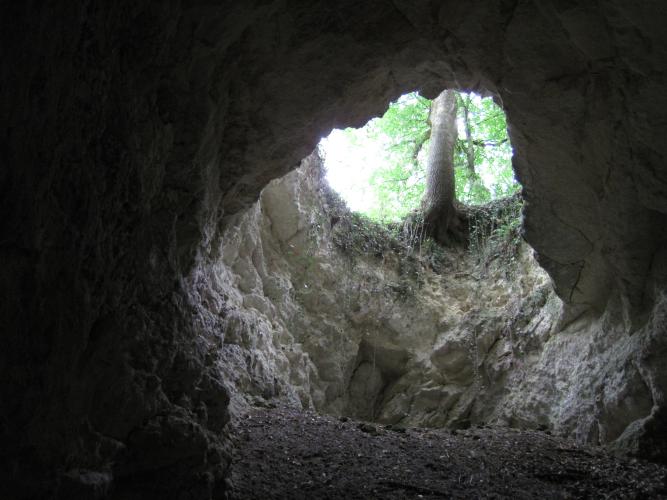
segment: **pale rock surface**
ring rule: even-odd
[[[535,262],[532,251],[524,242],[514,254],[489,255],[460,249],[446,249],[437,267],[416,249],[411,257],[389,248],[380,251],[364,238],[364,227],[342,223],[321,178],[319,159],[314,153],[294,172],[268,185],[255,206],[229,223],[217,272],[223,288],[229,292],[226,298],[224,357],[236,376],[232,400],[237,406],[275,398],[328,413],[400,425],[461,427],[483,423],[549,429],[587,443],[614,443],[620,450],[631,446],[652,411],[654,394],[649,377],[653,368],[636,356],[651,335],[651,327],[630,336],[614,316],[623,308],[610,306],[601,317],[589,312],[575,318],[554,292],[549,276]]]

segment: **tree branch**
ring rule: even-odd
[[[497,147],[509,141],[506,137],[505,139],[498,141],[494,141],[488,140],[490,141],[478,140],[473,140],[473,144],[476,146],[483,147]]]

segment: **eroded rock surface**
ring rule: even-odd
[[[302,406],[339,415],[351,415],[368,420],[419,425],[468,425],[472,414],[476,421],[488,417],[493,407],[491,394],[505,391],[503,382],[530,337],[539,338],[539,348],[548,337],[560,306],[546,274],[536,264],[525,246],[514,256],[514,247],[495,258],[459,249],[428,248],[392,238],[390,232],[352,215],[325,185],[319,159],[315,153],[304,161],[300,169],[266,187],[255,207],[231,222],[223,237],[222,258],[216,270],[222,290],[227,291],[225,317],[225,355],[232,374],[244,374],[236,383],[236,394],[243,400],[249,395],[287,398]],[[539,313],[548,301],[551,312]]]
[[[615,316],[623,308],[610,306],[602,317],[588,313],[575,318],[554,292],[550,279],[534,260],[529,246],[492,240],[472,250],[409,247],[390,238],[389,232],[353,216],[341,207],[322,180],[319,159],[314,153],[294,172],[268,186],[252,210],[230,222],[217,271],[223,290],[233,291],[226,296],[224,358],[237,378],[234,394],[238,404],[273,398],[327,413],[401,425],[461,427],[489,423],[537,429],[549,429],[580,442],[611,445],[620,450],[639,452],[638,443],[645,435],[644,425],[653,419],[654,398],[661,396],[651,381],[662,376],[664,369],[642,357],[661,343],[661,329],[654,322],[630,337]]]

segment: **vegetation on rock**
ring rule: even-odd
[[[386,222],[376,220],[364,214],[351,211],[339,194],[325,183],[321,187],[324,197],[325,211],[331,222],[333,241],[337,247],[352,258],[364,255],[383,259],[390,253],[397,255],[404,267],[413,269],[427,267],[440,274],[447,263],[442,248],[427,234],[423,214],[414,210],[410,216],[399,222]],[[464,206],[464,217],[467,222],[468,251],[474,256],[480,269],[487,268],[492,261],[499,259],[507,273],[511,273],[521,245],[521,220],[522,200],[519,193],[479,205]]]

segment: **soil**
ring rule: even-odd
[[[253,408],[236,422],[236,448],[232,468],[233,499],[366,499],[459,498],[565,499],[574,498],[667,498],[666,480],[667,467],[631,458],[616,457],[600,448],[579,446],[570,441],[543,432],[494,427],[487,427],[453,430],[392,427],[321,415],[311,412],[281,407],[277,408]]]

